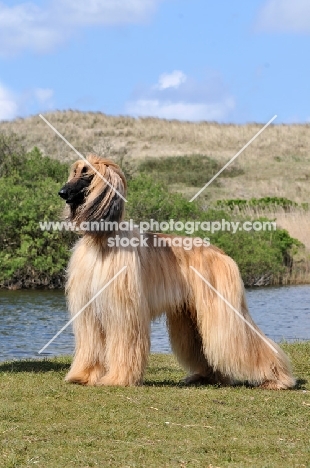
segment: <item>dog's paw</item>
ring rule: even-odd
[[[84,369],[86,370],[75,372],[77,371],[69,371],[69,372],[65,378],[65,381],[72,383],[83,385],[95,386],[102,376],[104,371],[103,370],[99,365],[97,365],[92,368]]]
[[[208,375],[204,375],[197,373],[195,373],[186,377],[180,381],[181,386],[182,385],[219,385],[224,386],[233,385],[234,383],[231,379],[225,376],[224,376],[218,372],[209,372]]]
[[[294,384],[287,385],[282,382],[279,380],[265,380],[265,381],[261,383],[258,387],[258,388],[268,390],[284,390],[292,388],[294,388]]]
[[[106,374],[97,381],[96,384],[98,386],[123,386],[121,387],[130,386],[137,386],[142,385],[142,381],[139,381],[133,380],[132,376],[126,376],[114,375]]]
[[[69,383],[72,383],[82,385],[87,385],[88,383],[89,377],[89,373],[84,373],[74,374],[69,372],[65,378],[65,381]]]
[[[178,382],[182,385],[186,385],[184,386],[191,385],[196,385],[208,383],[206,377],[201,375],[197,373],[195,373],[184,378]]]

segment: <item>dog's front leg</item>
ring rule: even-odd
[[[104,361],[105,351],[105,336],[100,326],[93,316],[85,311],[86,312],[77,317],[73,323],[76,347],[73,362],[65,380],[72,383],[76,383],[86,385],[95,385],[104,374],[106,370]]]
[[[117,323],[112,324],[106,333],[106,342],[105,353],[107,373],[98,380],[97,385],[104,385],[108,386],[112,385],[127,386],[141,385],[148,358],[150,347],[150,324],[144,317],[140,317],[141,320],[129,320],[121,324]]]

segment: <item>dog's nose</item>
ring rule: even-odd
[[[68,192],[66,188],[65,190],[64,186],[58,193],[59,196],[65,200],[69,199],[68,198]]]

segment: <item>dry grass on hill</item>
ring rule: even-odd
[[[234,155],[262,128],[263,124],[233,125],[222,125],[207,122],[197,123],[170,121],[152,118],[135,119],[128,117],[113,117],[98,113],[84,113],[76,111],[58,112],[44,115],[77,149],[84,154],[90,151],[95,151],[102,155],[107,154],[113,158],[122,156],[128,159],[139,159],[149,156],[153,157],[192,154],[203,154],[214,158],[223,163],[227,162]],[[237,164],[245,172],[237,177],[222,179],[220,187],[209,186],[207,194],[210,199],[229,198],[245,198],[271,196],[286,197],[298,202],[308,201],[310,197],[310,125],[271,125],[238,157]],[[77,159],[75,153],[37,116],[24,119],[17,119],[12,122],[1,122],[0,131],[13,131],[21,136],[27,148],[31,149],[36,144],[44,153],[64,161]],[[195,188],[181,187],[182,191],[190,196],[196,192]]]

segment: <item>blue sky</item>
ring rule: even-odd
[[[187,120],[209,120],[228,123],[266,122],[275,114],[279,115],[274,123],[299,123],[310,122],[310,101],[309,97],[310,75],[309,55],[310,49],[310,0],[237,0],[233,2],[201,0],[37,0],[28,1],[0,1],[0,121],[55,110],[75,109],[83,111],[98,111],[113,115],[154,116]]]

